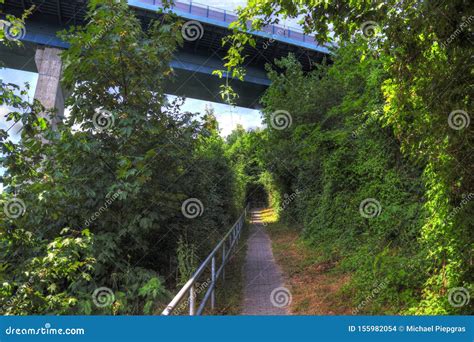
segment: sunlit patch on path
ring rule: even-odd
[[[251,214],[251,220],[250,235],[248,241],[248,247],[244,269],[245,281],[243,315],[288,315],[288,306],[291,301],[291,295],[288,290],[284,287],[282,273],[273,256],[270,239],[261,220],[262,210],[253,210]]]

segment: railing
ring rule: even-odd
[[[229,259],[241,235],[241,232],[248,212],[249,206],[247,205],[243,212],[231,228],[208,256],[197,269],[193,275],[186,283],[163,311],[162,315],[172,315],[176,310],[188,306],[189,315],[201,315],[210,299],[212,311],[215,307],[215,290],[217,281],[220,277],[225,278],[225,266]],[[198,306],[197,299],[198,291],[201,287],[198,289],[196,285],[206,269],[209,265],[211,266],[210,275],[210,282],[205,282],[204,284],[208,283],[207,289],[201,301]],[[189,297],[187,303],[180,304],[185,297]],[[217,270],[217,260],[220,256],[221,262]]]
[[[227,23],[231,23],[239,18],[235,12],[214,7],[191,0],[182,0],[180,1],[175,1],[171,8],[174,9],[191,14]],[[319,45],[312,35],[307,35],[299,28],[276,25],[266,25],[259,30],[270,35],[275,39],[279,36],[306,43]],[[142,2],[161,6],[163,1],[157,0],[139,0]]]

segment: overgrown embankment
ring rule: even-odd
[[[67,104],[71,110],[68,119],[54,130],[41,114],[46,111],[38,102],[30,103],[22,98],[19,87],[0,82],[0,104],[9,106],[8,122],[23,122],[22,139],[18,142],[11,141],[6,130],[0,130],[1,162],[6,171],[1,180],[5,190],[0,196],[3,209],[0,213],[0,313],[17,315],[38,314],[158,314],[177,288],[184,283],[227,231],[242,209],[243,199],[237,196],[238,176],[226,155],[225,141],[219,136],[216,120],[210,108],[200,120],[197,114],[181,111],[182,100],[168,101],[163,89],[172,79],[170,64],[173,53],[182,41],[179,21],[167,16],[144,27],[127,3],[106,0],[88,2],[88,26],[73,28],[62,37],[71,45],[61,56],[64,63],[63,85],[71,92]],[[128,18],[112,22],[109,18]]]
[[[285,281],[285,285],[289,288],[292,300],[289,304],[289,310],[291,314],[302,315],[346,315],[352,313],[353,305],[348,295],[341,290],[350,282],[351,272],[336,270],[334,263],[324,261],[320,253],[300,237],[301,227],[276,221],[276,216],[273,209],[263,210],[262,220],[271,238],[273,253],[277,262],[283,270]]]
[[[344,44],[334,52],[332,65],[319,65],[313,72],[306,73],[292,56],[276,62],[281,71],[269,71],[272,83],[263,99],[265,119],[269,126],[265,131],[247,133],[256,136],[255,154],[263,162],[265,170],[260,175],[259,181],[267,188],[271,204],[278,214],[280,220],[290,227],[303,227],[299,235],[302,244],[317,255],[318,263],[326,263],[339,272],[351,274],[347,284],[341,290],[341,295],[347,295],[356,313],[380,314],[415,313],[424,310],[441,313],[467,312],[467,306],[460,308],[449,304],[446,292],[430,304],[424,298],[424,289],[438,270],[432,267],[433,246],[425,229],[433,220],[427,200],[433,190],[432,183],[427,189],[426,174],[427,165],[404,156],[399,139],[387,125],[383,114],[386,98],[382,91],[389,77],[381,57],[364,53],[365,41]],[[456,220],[465,220],[473,204],[467,201],[466,205],[454,214]],[[450,276],[460,278],[466,269],[460,270]]]

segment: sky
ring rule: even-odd
[[[206,105],[214,107],[216,118],[219,124],[220,132],[223,137],[227,136],[238,124],[242,125],[245,129],[252,129],[263,126],[260,112],[256,110],[217,103],[188,98],[182,108],[185,111],[204,113]],[[0,80],[6,83],[13,83],[19,85],[23,85],[29,82],[30,88],[27,96],[32,100],[38,76],[37,73],[23,71],[4,68],[0,68]],[[207,5],[218,8],[233,11],[239,6],[245,6],[248,0],[197,0],[192,3]],[[12,127],[12,122],[6,122],[6,116],[9,110],[6,106],[0,106],[0,129],[9,129],[10,138],[15,142],[19,140],[19,131],[21,128],[21,123],[17,123]],[[1,167],[0,169],[0,174],[4,172]],[[179,0],[185,2],[190,0]],[[0,182],[0,192],[2,187]],[[67,108],[65,113],[67,116]]]
[[[226,137],[239,123],[246,129],[254,128],[262,126],[260,112],[247,108],[235,107],[223,104],[191,99],[187,99],[181,109],[184,111],[204,113],[206,105],[214,107],[216,118],[219,124],[221,136]],[[0,70],[0,80],[6,83],[12,83],[23,86],[26,82],[31,86],[27,97],[32,100],[38,77],[37,73],[23,71],[4,68]],[[11,121],[6,122],[6,116],[10,109],[5,106],[0,106],[0,129],[9,130],[9,135],[14,142],[18,142],[20,136],[19,131],[21,128],[21,122],[13,125]],[[3,185],[0,181],[0,192],[3,192]],[[0,167],[0,175],[4,173],[4,168]],[[64,114],[67,115],[67,108]]]
[[[0,80],[5,83],[12,83],[23,87],[25,83],[29,83],[30,87],[29,92],[27,97],[30,99],[33,99],[35,89],[38,76],[37,77],[37,73],[16,70],[4,68],[0,68]],[[19,138],[19,134],[18,133],[21,128],[21,122],[13,125],[12,121],[6,121],[6,116],[10,110],[7,106],[2,105],[0,108],[0,129],[9,130],[9,134],[13,141],[17,142]]]
[[[194,99],[187,99],[185,104],[182,109],[186,111],[203,113],[206,104],[211,105],[215,109],[215,113],[221,130],[221,135],[225,137],[235,128],[237,124],[241,124],[245,129],[262,127],[262,119],[259,111],[240,107],[234,107],[222,104],[202,101]],[[19,85],[27,82],[31,85],[29,97],[33,97],[37,79],[37,74],[23,71],[7,69],[0,69],[0,79],[6,82],[14,83]],[[237,7],[246,5],[247,0],[193,0],[193,4],[201,4],[231,11],[234,11]],[[0,128],[4,129],[10,125],[5,122],[5,116],[8,111],[6,107],[0,106]],[[15,134],[21,126],[17,125],[11,130],[13,140],[18,139],[18,134]],[[290,26],[297,26],[294,20],[281,21],[281,24],[286,24]],[[188,2],[191,0],[178,0],[182,2]]]
[[[239,123],[246,129],[254,129],[258,127],[262,127],[262,121],[260,112],[256,110],[246,108],[231,106],[224,104],[198,100],[188,98],[182,107],[182,111],[204,113],[206,105],[214,107],[216,118],[219,124],[221,136],[226,137]],[[31,86],[27,97],[31,100],[33,97],[38,77],[37,73],[23,71],[4,68],[0,68],[0,80],[5,83],[13,83],[22,86],[27,83]],[[7,122],[5,118],[10,109],[5,106],[0,106],[0,129],[8,130],[10,136],[13,141],[17,142],[20,136],[21,122],[13,125],[11,121]],[[245,6],[248,0],[199,0],[192,3],[207,5],[218,8],[233,11],[239,6]],[[2,184],[0,181],[0,193],[3,189]],[[4,170],[0,166],[0,175]],[[179,0],[185,2],[190,0]],[[64,115],[67,115],[67,108]]]
[[[193,4],[200,5],[200,4],[208,6],[231,11],[235,11],[239,7],[245,7],[247,3],[247,0],[192,0],[192,2]],[[299,20],[291,19],[286,19],[280,18],[280,25],[293,27],[296,28],[300,27],[297,22]],[[177,1],[182,2],[189,3],[191,0],[176,0]]]
[[[231,106],[224,104],[198,100],[188,98],[182,108],[183,111],[203,113],[206,105],[214,107],[216,117],[223,137],[227,136],[239,123],[246,129],[260,127],[263,125],[259,111],[251,109]],[[0,70],[0,80],[6,83],[13,83],[18,85],[22,85],[27,82],[31,85],[28,96],[32,100],[38,76],[37,73],[28,72],[4,68]],[[10,110],[4,106],[0,106],[0,129],[7,129],[13,124],[10,122],[6,122],[6,115]],[[18,141],[18,131],[21,127],[21,123],[17,123],[9,132],[14,141]],[[65,114],[67,116],[67,108]]]
[[[182,108],[184,111],[197,112],[203,113],[206,105],[211,105],[215,109],[215,113],[221,130],[221,135],[225,137],[235,128],[237,124],[241,124],[245,129],[252,128],[261,127],[261,117],[259,111],[240,107],[234,107],[227,105],[198,100],[190,98],[186,100],[185,104]],[[0,69],[0,81],[22,85],[27,81],[30,85],[29,97],[33,98],[38,75],[37,74],[18,70],[6,69]],[[192,2],[197,3],[231,11],[235,10],[239,6],[245,6],[248,0],[201,0]],[[6,122],[5,117],[9,110],[4,106],[0,106],[0,129],[8,129],[12,124]],[[18,138],[18,128],[22,128],[19,123],[9,131],[11,138],[16,141]],[[182,0],[183,2],[190,0]]]

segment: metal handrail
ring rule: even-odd
[[[171,315],[188,293],[189,315],[201,315],[204,310],[210,297],[211,300],[211,309],[215,309],[215,289],[217,281],[221,275],[225,279],[225,266],[241,235],[242,228],[244,224],[247,214],[249,208],[248,203],[243,212],[231,228],[215,247],[205,260],[201,264],[189,280],[185,284],[162,312],[162,315]],[[211,264],[211,281],[201,302],[196,311],[196,300],[197,296],[196,289],[196,284],[202,274],[209,264]],[[222,250],[222,259],[220,267],[216,270],[216,258],[219,250]]]
[[[270,25],[266,25],[261,29],[271,29],[273,38],[279,36],[289,38],[295,40],[304,42],[313,40],[314,43],[318,43],[314,39],[312,35],[308,35],[300,28],[294,26],[286,25],[278,25],[272,24]],[[238,15],[235,11],[231,11],[197,2],[193,0],[180,0],[173,3],[171,7],[173,9],[179,8],[180,6],[187,5],[187,13],[193,14],[193,8],[196,8],[197,11],[206,9],[206,13],[205,17],[209,19],[209,10],[214,11],[223,14],[223,22],[227,22],[227,17],[238,17]],[[153,0],[153,5],[163,4],[162,1],[158,0]],[[301,35],[301,39],[298,38],[298,36],[291,36],[291,33],[296,33]],[[262,31],[266,33],[270,33],[264,30]],[[148,2],[147,0],[143,0],[141,1]]]
[[[193,0],[179,0],[174,3],[178,2],[182,4],[186,4],[189,5],[189,13],[192,13],[192,8],[194,7],[210,9],[224,14],[230,14],[234,16],[238,16],[238,14],[236,10],[232,10],[226,9],[220,7],[208,5],[202,2]],[[278,25],[275,27],[280,27],[293,30],[294,31],[303,33],[304,31],[299,28],[298,26],[282,25]]]

